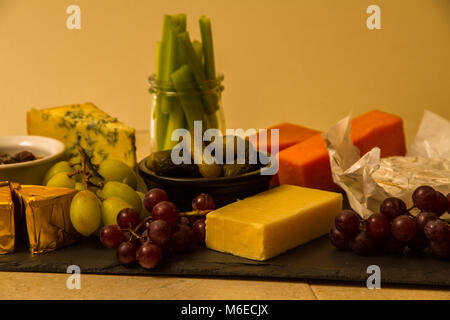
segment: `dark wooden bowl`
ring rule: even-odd
[[[259,170],[234,177],[204,178],[178,178],[159,176],[147,168],[146,163],[147,157],[139,163],[139,172],[149,189],[157,187],[163,189],[168,193],[170,200],[176,204],[180,210],[187,211],[192,210],[191,203],[193,198],[200,193],[208,193],[214,198],[217,208],[236,201],[259,193],[268,189],[272,176],[270,175],[261,175]]]

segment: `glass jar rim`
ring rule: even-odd
[[[150,86],[150,91],[157,91],[176,92],[176,89],[171,81],[166,81],[158,80],[156,74],[152,74],[148,79]],[[210,80],[206,80],[201,83],[197,85],[197,88],[201,90],[211,90],[218,89],[222,92],[224,88],[221,84],[224,79],[224,75],[220,73],[216,75],[216,79]],[[189,85],[192,85],[192,82],[186,82],[186,87],[189,87]]]

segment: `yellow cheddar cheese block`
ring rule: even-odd
[[[328,233],[332,226],[336,215],[342,210],[342,194],[289,185],[282,185],[257,195],[238,201],[209,213],[206,219],[206,244],[208,248],[246,258],[261,261],[269,259],[284,252]]]
[[[93,163],[97,164],[106,159],[113,159],[122,161],[133,168],[136,164],[135,130],[123,124],[115,118],[110,116],[91,103],[81,104],[57,107],[40,110],[32,109],[27,114],[27,128],[28,134],[50,137],[64,142],[67,148],[66,155],[70,158],[78,155],[78,146],[82,146],[91,158]]]

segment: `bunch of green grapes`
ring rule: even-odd
[[[143,193],[136,191],[137,183],[137,176],[135,172],[123,162],[117,160],[109,159],[103,161],[97,166],[83,166],[81,157],[76,157],[66,161],[62,161],[57,163],[48,170],[43,180],[43,185],[54,187],[60,187],[76,189],[78,192],[73,198],[70,209],[70,216],[72,224],[77,231],[84,236],[88,236],[92,234],[97,234],[101,227],[105,225],[115,224],[117,215],[123,208],[131,208],[140,213],[141,219],[147,218],[150,214],[143,205],[144,197]]]

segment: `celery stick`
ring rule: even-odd
[[[160,65],[161,53],[161,48],[162,44],[159,40],[156,44],[156,61],[157,69],[158,69]],[[159,97],[157,97],[155,102],[153,114],[153,119],[155,119],[157,118],[160,111],[160,101]]]
[[[179,33],[186,32],[187,21],[187,17],[186,14],[178,14],[172,16],[173,26],[173,28],[175,35],[178,35]],[[186,57],[183,55],[181,50],[179,50],[179,44],[177,40],[175,40],[175,49],[176,53],[174,67],[171,71],[172,72],[174,71],[182,65],[187,63]]]
[[[200,95],[196,87],[195,79],[193,73],[191,69],[188,65],[182,65],[179,69],[172,73],[171,78],[176,89],[182,106],[189,130],[194,130],[194,121],[203,121],[203,115],[202,108],[203,110],[202,101]]]
[[[203,117],[202,122],[203,120],[203,126],[204,130],[206,130],[212,128],[211,125],[211,121],[209,115],[206,113],[202,113]]]
[[[157,76],[161,74],[161,70],[159,69],[161,66],[161,59],[162,41],[157,41],[156,46],[156,60]]]
[[[164,78],[164,72],[167,62],[166,63],[167,57],[167,53],[166,55],[167,47],[167,41],[171,33],[172,24],[172,20],[171,16],[167,15],[164,16],[163,24],[162,39],[160,42],[159,58],[157,62],[157,70],[156,75],[158,80],[164,81],[163,76]]]
[[[209,80],[215,80],[216,76],[214,56],[213,41],[212,37],[211,22],[209,18],[204,15],[199,19],[200,30],[203,47],[205,71],[206,77]]]
[[[177,69],[178,52],[177,47],[178,47],[177,34],[184,31],[186,28],[186,15],[181,14],[179,15],[171,16],[165,15],[164,18],[163,35],[161,53],[161,57],[159,65],[160,76],[158,80],[162,81],[164,83],[170,83],[170,74]],[[161,101],[161,112],[168,114],[172,111],[172,107],[169,100],[164,97]]]
[[[216,128],[217,130],[218,126],[218,121],[216,113],[211,113],[213,114],[207,115],[209,119],[209,128]]]
[[[156,121],[156,130],[155,128],[156,134],[156,143],[157,151],[163,150],[166,137],[166,131],[168,123],[169,117],[168,115],[159,112],[158,116],[155,121]]]
[[[154,103],[154,108],[152,117],[154,118],[152,119],[157,119],[158,116],[161,112],[161,97],[156,97],[156,99]]]
[[[178,35],[178,39],[181,46],[184,50],[184,54],[186,55],[189,66],[191,69],[198,84],[204,86],[206,79],[202,65],[192,45],[188,32],[183,32]],[[218,105],[217,96],[213,91],[211,92],[207,89],[211,88],[201,88],[203,92],[202,93],[202,99],[204,103],[204,108],[206,113],[210,114],[214,113],[217,109]]]
[[[176,36],[174,30],[171,30],[165,44],[166,46],[165,56],[166,60],[161,81],[166,84],[170,81],[170,74],[174,71],[175,67],[176,55],[176,44],[175,39]],[[172,108],[170,101],[167,97],[163,97],[161,104],[161,112],[168,114],[171,112]]]
[[[178,32],[182,32],[186,31],[187,21],[187,15],[185,14],[177,14],[172,16],[172,20],[174,21],[174,25],[178,30]]]
[[[190,68],[194,75],[195,79],[199,84],[203,83],[206,79],[202,66],[201,61],[199,60],[195,50],[190,40],[189,34],[187,31],[182,33],[178,34],[178,40],[181,45],[181,49],[185,50],[183,52],[186,56]]]
[[[197,40],[193,40],[195,41],[192,41],[192,45],[197,55],[199,60],[200,60],[201,64],[203,64],[203,47],[201,42]]]
[[[179,142],[173,141],[171,139],[173,131],[180,128],[185,128],[185,119],[184,112],[179,101],[176,97],[172,97],[172,111],[170,115],[169,114],[169,119],[167,127],[166,138],[164,146],[164,150],[168,150],[173,148]]]

